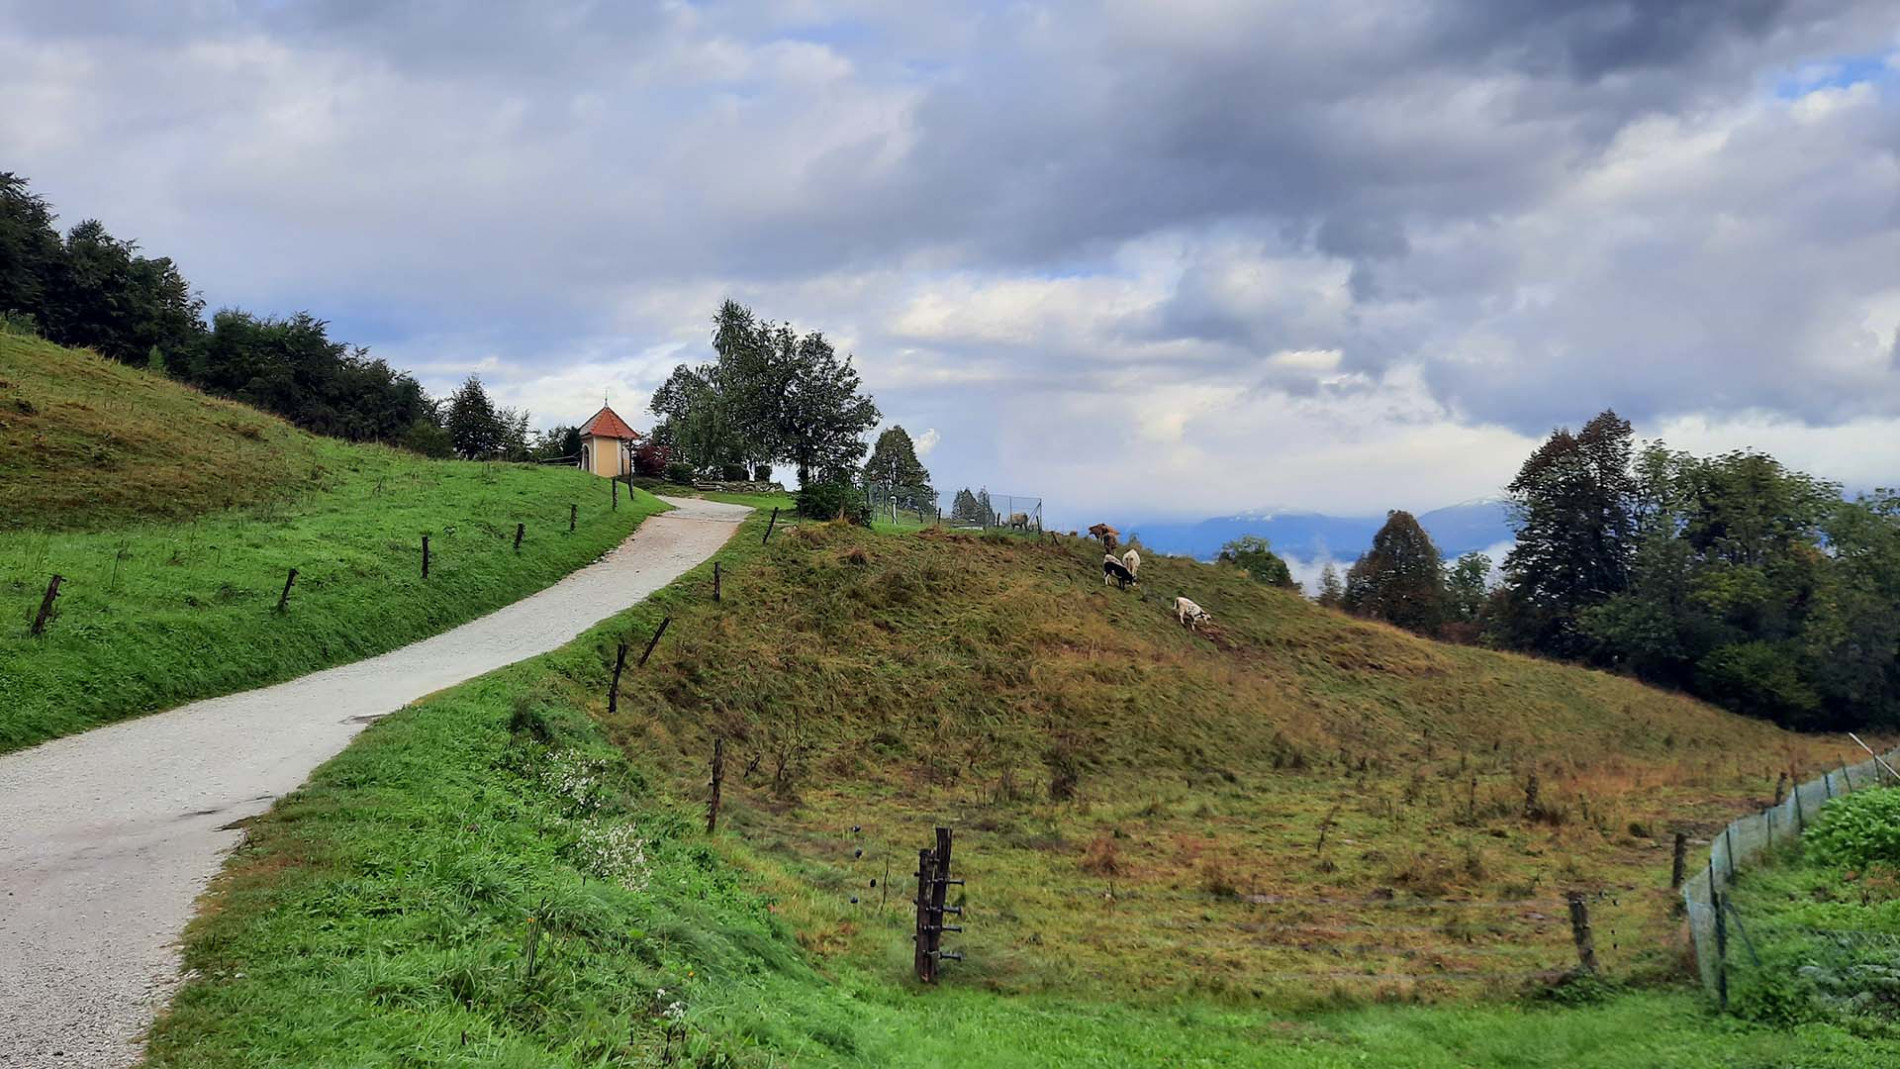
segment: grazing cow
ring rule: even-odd
[[[1090,535],[1099,539],[1102,543],[1105,551],[1112,553],[1119,546],[1119,534],[1118,530],[1104,523],[1097,523],[1088,529]]]
[[[1131,574],[1135,575],[1138,581],[1138,575],[1141,564],[1141,558],[1139,554],[1134,548],[1131,548],[1122,555],[1122,562]]]
[[[1008,521],[1008,525],[1011,529],[1028,530],[1030,525],[1030,518],[1028,514],[1024,512],[1017,512],[1011,514]]]
[[[1111,553],[1105,555],[1103,562],[1104,585],[1108,585],[1112,583],[1118,585],[1121,589],[1125,589],[1136,581],[1133,573],[1124,565],[1122,561]]]
[[[1198,631],[1200,624],[1211,621],[1211,615],[1196,603],[1184,596],[1178,596],[1175,600],[1175,608],[1179,622],[1193,630]]]

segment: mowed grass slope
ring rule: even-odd
[[[432,461],[386,447],[352,445],[305,435],[245,407],[211,400],[157,376],[40,343],[0,337],[8,443],[0,468],[8,522],[0,532],[0,752],[194,699],[256,687],[388,650],[441,631],[536,591],[603,554],[662,505],[650,495],[621,495],[617,511],[607,482],[570,469]],[[27,633],[52,574],[64,577],[54,618],[38,638]],[[86,474],[87,442],[118,454],[107,477]],[[299,570],[285,612],[275,611],[290,568]],[[431,535],[431,574],[420,576],[420,540]],[[512,546],[517,523],[527,525],[520,551]],[[575,530],[569,533],[569,505],[577,506]]]
[[[725,602],[714,605],[708,565],[560,651],[453,689],[379,722],[300,790],[255,822],[185,942],[192,979],[154,1031],[149,1060],[154,1067],[326,1066],[1073,1066],[1448,1067],[1883,1066],[1900,1052],[1820,1024],[1790,1032],[1713,1020],[1682,992],[1637,993],[1586,1006],[1515,1002],[1426,1007],[1346,999],[1333,1008],[1302,1009],[1200,994],[1147,1005],[1113,981],[1071,985],[1065,993],[1004,994],[975,932],[1002,924],[1026,885],[998,878],[994,854],[1024,849],[965,824],[971,961],[949,966],[943,987],[923,992],[907,982],[908,960],[856,959],[814,939],[812,896],[859,894],[864,928],[875,891],[800,880],[794,844],[773,842],[770,827],[817,806],[819,762],[843,763],[835,751],[811,752],[800,805],[760,783],[775,767],[741,739],[730,747],[727,816],[718,835],[703,832],[704,753],[676,723],[677,752],[627,749],[629,729],[653,736],[676,705],[720,677],[776,677],[790,666],[834,703],[771,704],[772,722],[865,715],[841,684],[865,681],[831,646],[863,621],[877,630],[893,625],[888,598],[924,608],[898,581],[868,586],[832,573],[839,566],[888,579],[897,562],[990,565],[990,583],[1064,582],[1060,555],[1023,545],[932,544],[810,526],[762,550],[758,517],[723,551]],[[674,620],[649,664],[623,679],[622,717],[603,715],[615,644],[641,642],[665,616]],[[962,656],[917,633],[908,654],[880,641],[864,655],[886,675],[903,659]],[[750,665],[729,660],[737,632],[762,625],[775,640],[772,655]],[[914,710],[930,689],[875,691],[901,721],[928,730]],[[854,748],[901,778],[917,762],[864,735]],[[845,828],[810,836],[838,859],[866,841]],[[911,848],[928,830],[920,815],[887,819]],[[992,645],[1015,626],[974,618],[970,635]],[[1078,949],[1051,939],[1035,953],[1054,960]],[[1094,920],[1099,929],[1135,921],[1135,910]],[[1005,733],[1003,747],[1019,746],[1044,727]],[[891,898],[909,894],[900,854]],[[873,836],[867,863],[883,863]],[[909,785],[908,794],[955,789]]]

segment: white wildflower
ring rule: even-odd
[[[579,866],[598,878],[614,881],[631,890],[644,890],[651,875],[645,851],[646,842],[639,837],[635,825],[623,822],[609,823],[589,822],[582,830],[576,845],[576,858]]]

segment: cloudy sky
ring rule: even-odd
[[[890,4],[866,0],[704,3],[34,2],[0,1],[0,169],[25,173],[71,224],[88,215],[178,261],[210,303],[280,313],[308,309],[440,391],[473,370],[542,425],[585,418],[604,394],[639,426],[649,392],[677,362],[708,358],[709,317],[723,295],[831,336],[854,354],[885,414],[923,439],[939,483],[1044,494],[1058,523],[1153,512],[1204,516],[1277,503],[1340,512],[1422,509],[1495,492],[1542,433],[1611,405],[1649,434],[1698,451],[1752,445],[1854,486],[1900,484],[1900,15],[1889,0],[1425,0]]]

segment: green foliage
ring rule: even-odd
[[[453,440],[448,430],[430,419],[419,419],[414,422],[398,444],[403,448],[422,456],[437,459],[448,459],[454,455]]]
[[[821,520],[843,519],[853,524],[869,527],[871,523],[870,505],[862,489],[852,483],[843,481],[819,481],[802,485],[796,494],[797,510],[801,516]]]
[[[1808,857],[1821,865],[1860,868],[1875,864],[1900,867],[1900,787],[1863,790],[1835,800],[1824,807],[1814,825],[1807,830],[1803,839]]]
[[[682,460],[674,460],[666,463],[664,467],[665,477],[668,482],[684,486],[689,486],[695,481],[695,471],[692,465]]]
[[[1317,603],[1328,608],[1339,608],[1343,606],[1344,598],[1344,586],[1337,569],[1329,560],[1323,567],[1319,582],[1320,588],[1316,596]]]
[[[1222,546],[1217,558],[1219,562],[1237,566],[1261,582],[1274,586],[1299,591],[1299,585],[1293,578],[1285,561],[1272,551],[1268,540],[1262,536],[1246,535],[1233,540]]]
[[[1574,436],[1560,430],[1527,462],[1511,489],[1518,511],[1518,543],[1505,562],[1506,588],[1484,608],[1485,625],[1500,643],[1601,663],[1792,727],[1819,728],[1900,723],[1900,530],[1900,500],[1886,490],[1845,503],[1836,485],[1787,469],[1767,455],[1742,451],[1702,459],[1655,443],[1633,452],[1627,424],[1605,412]]]
[[[1371,548],[1348,571],[1341,605],[1349,612],[1388,622],[1419,634],[1434,635],[1445,619],[1446,601],[1441,557],[1429,536],[1410,514],[1400,509],[1389,512],[1386,524],[1375,534]]]
[[[1465,553],[1445,568],[1445,582],[1447,614],[1451,620],[1463,623],[1474,623],[1478,621],[1489,596],[1489,578],[1493,561],[1478,550]]]
[[[661,418],[654,436],[702,469],[783,461],[796,467],[801,486],[813,478],[850,479],[866,450],[862,437],[880,418],[874,402],[860,392],[862,383],[848,356],[841,360],[821,333],[799,335],[788,325],[757,319],[751,310],[728,299],[716,313],[713,343],[718,359],[699,368],[681,364],[654,395],[650,409]]]
[[[881,433],[863,470],[864,484],[880,503],[893,503],[897,509],[911,511],[936,508],[936,492],[932,487],[929,472],[918,459],[912,437],[900,426],[894,426]]]
[[[1508,622],[1512,639],[1519,645],[1557,656],[1582,656],[1589,646],[1577,631],[1580,612],[1625,589],[1636,524],[1632,506],[1633,480],[1629,470],[1634,441],[1630,424],[1606,409],[1573,435],[1567,428],[1555,431],[1526,461],[1507,489],[1517,517],[1516,541],[1503,566],[1515,610]]]
[[[354,441],[399,442],[418,419],[434,419],[434,408],[415,379],[358,348],[328,339],[325,322],[303,313],[281,320],[230,309],[220,310],[206,328],[203,302],[170,259],[144,257],[135,242],[115,239],[97,219],[79,222],[62,240],[49,207],[16,174],[0,173],[0,319],[19,327],[35,323],[34,332],[61,345],[88,348],[116,360],[172,374],[199,387],[277,414],[310,431]]]

